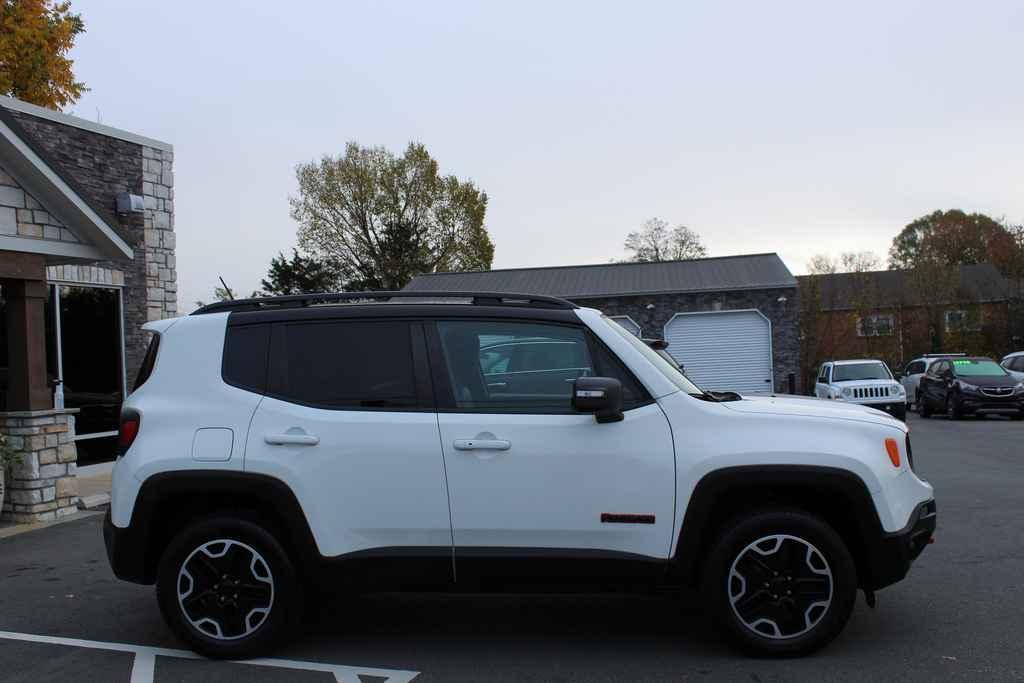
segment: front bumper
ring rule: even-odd
[[[962,394],[959,403],[960,412],[967,414],[996,414],[1013,415],[1024,414],[1024,398],[1015,396],[1011,397],[990,397],[980,394]]]
[[[876,538],[868,540],[866,550],[865,565],[862,569],[866,575],[861,580],[862,588],[876,590],[900,581],[906,576],[912,564],[932,540],[936,525],[937,516],[935,499],[920,503],[914,510],[906,527],[896,532],[882,534]]]

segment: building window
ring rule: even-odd
[[[857,325],[857,335],[861,337],[892,336],[894,332],[893,314],[877,314],[858,317]]]
[[[981,328],[980,316],[972,312],[961,310],[950,310],[945,312],[945,329],[947,333],[962,332],[970,332],[979,331]]]

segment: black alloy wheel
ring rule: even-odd
[[[161,558],[157,579],[157,597],[163,616],[176,635],[197,652],[207,657],[236,659],[265,655],[282,637],[298,615],[301,599],[295,570],[280,543],[264,528],[250,520],[218,515],[187,526],[169,545]]]
[[[767,510],[736,521],[727,529],[711,552],[704,576],[704,590],[719,623],[738,645],[752,654],[763,656],[798,656],[812,652],[828,643],[842,630],[852,611],[857,589],[856,570],[851,554],[840,536],[820,518],[809,513],[795,510]]]
[[[816,547],[805,539],[785,534],[775,534],[757,539],[742,550],[733,562],[729,576],[729,600],[734,613],[746,628],[767,638],[779,639],[796,637],[808,632],[821,621],[831,604],[833,589],[833,579],[830,566]]]

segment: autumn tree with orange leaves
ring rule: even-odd
[[[70,12],[70,2],[54,2],[50,0],[0,0],[0,93],[47,108],[59,110],[77,101],[86,89],[85,84],[76,80],[73,71],[73,62],[68,56],[77,36],[84,32],[85,28],[80,16]]]

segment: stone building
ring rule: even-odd
[[[653,263],[616,263],[592,265],[426,274],[415,277],[405,289],[424,291],[484,291],[555,295],[602,311],[638,336],[668,340],[668,351],[683,365],[688,375],[705,388],[749,392],[799,392],[799,303],[796,280],[777,254],[771,253]]]
[[[74,510],[76,494],[73,478],[77,461],[94,462],[112,459],[120,404],[149,344],[142,323],[178,314],[175,253],[173,149],[169,144],[0,96],[0,301],[4,321],[0,342],[0,431],[8,434],[10,445],[22,452],[22,462],[9,473],[3,514],[22,520],[50,518]]]

